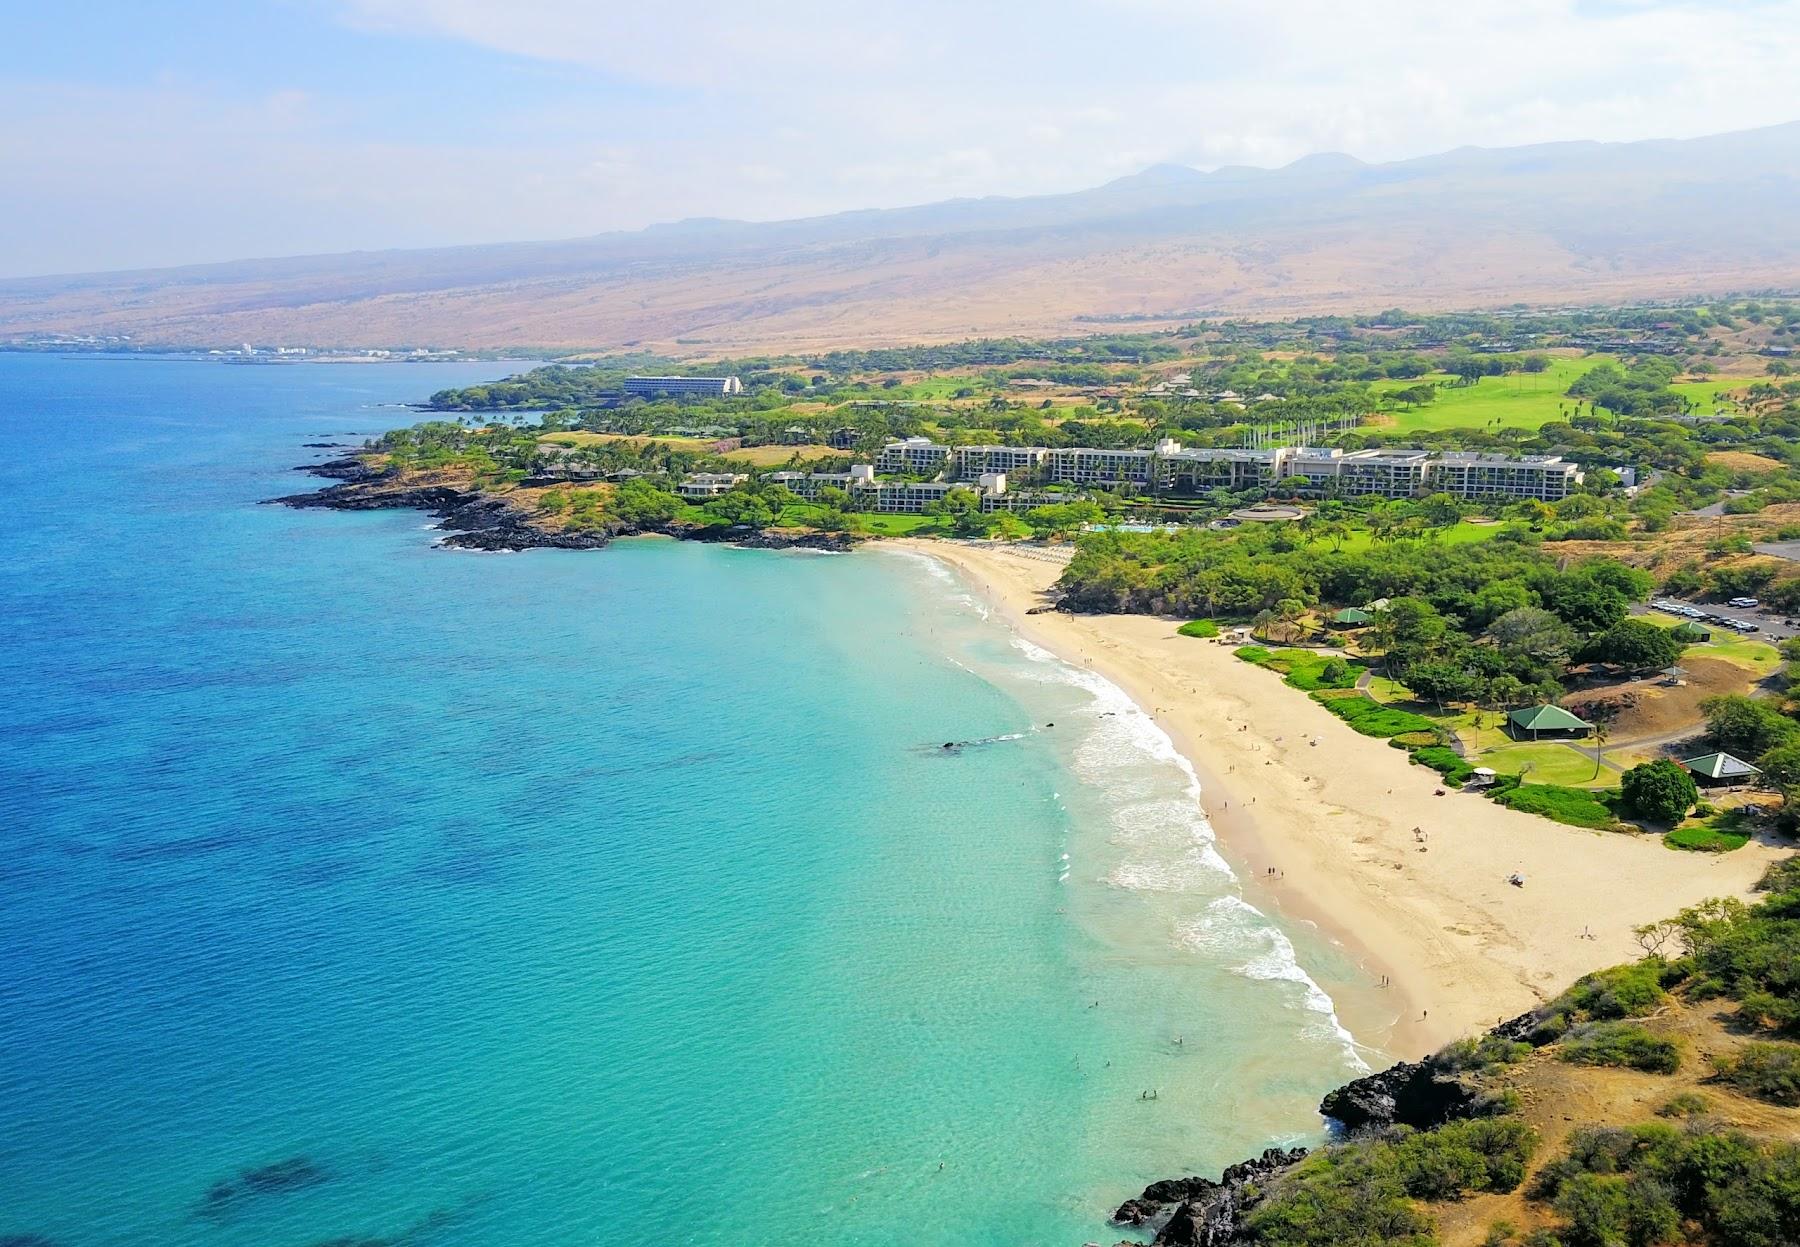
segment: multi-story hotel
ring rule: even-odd
[[[1289,452],[1286,448],[1265,449],[1198,448],[1186,449],[1177,447],[1171,450],[1159,447],[1155,463],[1155,486],[1159,493],[1202,494],[1214,489],[1237,491],[1272,485],[1280,475]]]
[[[1151,467],[1155,452],[1150,450],[1126,449],[1060,448],[1050,450],[1046,459],[1045,476],[1050,482],[1094,486],[1127,485],[1148,486],[1152,476]]]
[[[940,502],[953,490],[971,490],[980,496],[984,510],[994,510],[1002,506],[1006,493],[1006,480],[1003,474],[989,474],[982,476],[976,485],[952,482],[918,482],[859,479],[851,496],[860,509],[884,513],[918,514],[926,512],[932,504]]]
[[[953,448],[950,455],[955,477],[967,480],[991,473],[1002,473],[1021,479],[1036,479],[1041,473],[1047,457],[1052,453],[1047,447],[984,445]]]
[[[914,437],[886,444],[878,454],[874,466],[877,472],[888,474],[921,475],[934,475],[942,469],[949,456],[949,448],[932,442],[925,437]]]
[[[743,391],[742,383],[737,376],[710,377],[663,376],[635,376],[626,378],[623,384],[624,392],[632,396],[696,395],[719,396],[740,395]]]
[[[1435,457],[1429,471],[1429,490],[1464,498],[1504,497],[1552,502],[1567,497],[1583,479],[1579,466],[1554,455],[1511,458],[1471,452],[1447,452]]]
[[[873,484],[874,472],[872,465],[854,465],[845,473],[810,473],[794,471],[782,471],[769,474],[765,479],[769,484],[783,486],[799,497],[811,499],[816,497],[827,487],[849,490],[861,484]]]
[[[1436,452],[1407,448],[1350,449],[1309,447],[1237,448],[1184,448],[1172,439],[1163,439],[1152,450],[983,446],[951,448],[917,437],[886,444],[873,465],[855,465],[845,474],[779,472],[768,478],[808,498],[827,485],[873,490],[903,483],[876,481],[874,475],[947,476],[948,480],[920,482],[932,488],[887,495],[876,509],[919,511],[958,482],[980,482],[987,509],[1026,505],[1020,492],[1006,493],[1005,480],[1097,487],[1125,486],[1159,494],[1198,495],[1216,489],[1238,491],[1259,488],[1316,496],[1407,498],[1441,491],[1463,499],[1500,498],[1555,501],[1569,495],[1584,479],[1578,466],[1557,456],[1504,457],[1473,452]],[[988,489],[989,480],[1000,481],[999,489]]]

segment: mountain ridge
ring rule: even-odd
[[[1316,153],[1275,169],[1154,165],[1087,190],[1023,197],[985,196],[766,223],[704,217],[570,239],[252,259],[120,272],[0,279],[0,340],[74,333],[125,333],[162,344],[199,346],[241,341],[316,346],[791,348],[937,340],[989,334],[1082,332],[1085,321],[1191,306],[1258,315],[1663,297],[1800,286],[1800,233],[1788,224],[1800,187],[1800,122],[1703,138],[1630,143],[1562,142],[1511,148],[1466,147],[1408,160],[1369,164],[1342,153]]]

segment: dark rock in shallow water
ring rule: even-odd
[[[54,1240],[42,1235],[28,1234],[0,1234],[0,1247],[58,1247]]]
[[[233,1178],[219,1180],[209,1187],[201,1205],[201,1215],[216,1217],[227,1215],[235,1205],[248,1198],[275,1195],[319,1185],[329,1179],[329,1173],[307,1157],[294,1157],[270,1164],[242,1170]]]
[[[1249,1189],[1292,1167],[1307,1156],[1306,1149],[1269,1148],[1258,1157],[1226,1168],[1217,1184],[1201,1178],[1179,1179],[1146,1187],[1145,1199],[1155,1192],[1188,1191],[1155,1237],[1156,1247],[1228,1247],[1243,1241],[1244,1217],[1252,1202]]]

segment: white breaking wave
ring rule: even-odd
[[[1254,981],[1292,983],[1298,990],[1303,1008],[1319,1016],[1318,1036],[1340,1040],[1353,1064],[1365,1073],[1369,1068],[1360,1055],[1360,1047],[1339,1019],[1330,996],[1300,966],[1295,949],[1284,933],[1253,905],[1235,895],[1225,895],[1211,902],[1202,915],[1179,928],[1183,943],[1232,963],[1232,971]],[[1239,961],[1247,950],[1251,955]]]
[[[1121,688],[1094,672],[1074,666],[1023,637],[1014,636],[1011,644],[1035,663],[1029,678],[1074,685],[1091,694],[1092,730],[1076,745],[1076,769],[1108,796],[1116,844],[1151,852],[1129,853],[1107,879],[1112,885],[1135,890],[1168,892],[1233,890],[1210,901],[1204,913],[1177,928],[1183,944],[1214,956],[1248,980],[1293,984],[1302,1008],[1318,1018],[1313,1035],[1339,1043],[1356,1069],[1368,1071],[1355,1039],[1338,1018],[1334,1002],[1301,965],[1292,941],[1263,913],[1236,893],[1240,881],[1216,848],[1216,836],[1199,803],[1201,787],[1197,773],[1166,731]],[[1184,778],[1182,796],[1145,799],[1141,768],[1146,760],[1176,767]]]

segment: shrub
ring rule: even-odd
[[[1247,1217],[1251,1240],[1264,1247],[1342,1247],[1346,1244],[1381,1244],[1385,1247],[1431,1247],[1435,1242],[1431,1222],[1411,1199],[1456,1199],[1473,1192],[1506,1192],[1517,1188],[1538,1141],[1535,1131],[1518,1119],[1487,1118],[1451,1123],[1430,1131],[1416,1132],[1403,1127],[1380,1136],[1316,1152],[1278,1181]]]
[[[1683,1092],[1673,1097],[1655,1110],[1657,1115],[1668,1118],[1691,1118],[1703,1116],[1711,1111],[1711,1102],[1705,1097],[1697,1093]]]
[[[1455,1041],[1436,1053],[1436,1060],[1448,1069],[1459,1072],[1476,1072],[1516,1062],[1534,1051],[1530,1044],[1506,1039],[1491,1033],[1485,1033],[1477,1038],[1467,1038]]]
[[[1735,1056],[1713,1058],[1716,1080],[1744,1094],[1775,1104],[1790,1107],[1800,1106],[1800,1045],[1758,1042],[1749,1044]]]
[[[1592,791],[1555,785],[1518,783],[1510,786],[1497,784],[1488,788],[1489,797],[1507,807],[1549,818],[1569,825],[1604,830],[1618,826],[1612,810]]]
[[[1661,1007],[1669,999],[1664,987],[1665,976],[1673,974],[1668,964],[1659,958],[1653,958],[1597,971],[1581,978],[1546,1007],[1544,1021],[1539,1023],[1538,1034],[1546,1039],[1561,1035],[1571,1022],[1603,1021],[1646,1016]],[[1545,1028],[1552,1018],[1560,1020],[1552,1035]]]
[[[1180,635],[1205,639],[1216,638],[1221,634],[1217,623],[1209,619],[1198,619],[1182,625],[1177,630]]]
[[[1450,748],[1438,746],[1432,746],[1415,750],[1411,753],[1411,761],[1427,766],[1443,775],[1446,782],[1454,786],[1460,786],[1473,773],[1474,767]]]
[[[1628,1022],[1600,1022],[1577,1027],[1563,1038],[1559,1046],[1559,1056],[1565,1063],[1630,1068],[1652,1073],[1673,1074],[1680,1066],[1680,1048],[1674,1041],[1653,1034],[1641,1026]]]
[[[1566,1221],[1555,1233],[1566,1247],[1641,1247],[1683,1241],[1706,1242],[1716,1247],[1787,1247],[1800,1237],[1800,1149],[1789,1143],[1756,1141],[1741,1132],[1711,1129],[1694,1122],[1681,1131],[1660,1122],[1627,1129],[1580,1129],[1571,1137],[1566,1154],[1542,1169],[1532,1196],[1549,1200]],[[1683,1237],[1683,1220],[1693,1224]]]
[[[1709,826],[1680,827],[1664,835],[1663,842],[1669,848],[1682,850],[1719,853],[1732,851],[1744,846],[1751,839],[1747,834],[1725,831]]]
[[[1389,737],[1405,732],[1428,731],[1434,726],[1432,720],[1418,714],[1381,705],[1359,695],[1339,697],[1314,697],[1328,710],[1361,734],[1376,737]]]

